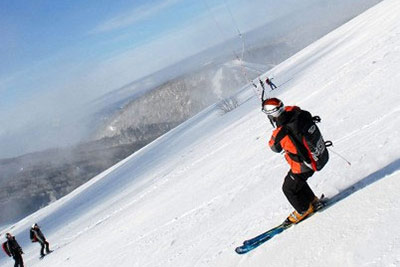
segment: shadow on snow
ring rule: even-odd
[[[339,193],[334,196],[329,198],[329,206],[331,206],[344,199],[356,192],[382,179],[394,173],[399,170],[400,170],[400,158],[399,158],[386,166],[372,173],[356,183],[348,187]]]

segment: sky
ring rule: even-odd
[[[1,149],[0,158],[18,155],[39,148],[36,144],[50,139],[47,135],[57,135],[57,131],[69,132],[60,143],[67,144],[82,134],[78,129],[79,118],[83,112],[81,108],[93,99],[188,57],[232,37],[238,36],[238,29],[242,32],[248,31],[288,12],[296,1],[292,0],[277,1],[269,0],[182,0],[149,1],[139,0],[118,0],[60,1],[44,0],[32,1],[6,0],[0,2],[0,123],[0,143]],[[17,149],[13,144],[17,139],[20,144]]]
[[[215,22],[216,17],[221,20],[219,29],[224,29],[223,37],[230,37],[235,34],[235,27],[225,28],[230,10],[238,13],[237,19],[239,22],[243,12],[236,9],[243,6],[244,1],[232,0],[212,1],[208,0],[196,1],[169,0],[167,1],[29,1],[1,1],[0,6],[0,33],[2,41],[0,45],[1,59],[0,71],[1,105],[2,109],[12,106],[23,98],[30,98],[38,93],[59,91],[66,87],[89,95],[103,93],[172,63],[222,40],[215,40],[215,35],[211,38],[206,38],[216,30],[214,24],[212,31],[206,29]],[[241,25],[244,30],[260,25],[266,21],[265,17],[256,16],[248,23]],[[83,91],[73,88],[96,87],[96,91],[89,89]],[[248,14],[257,4],[257,0],[248,7]],[[178,50],[173,47],[184,48]],[[221,16],[221,12],[227,13]]]

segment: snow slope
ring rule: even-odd
[[[26,266],[191,266],[400,266],[400,202],[398,195],[400,188],[400,89],[400,2],[396,0],[385,0],[276,67],[266,75],[272,76],[281,87],[269,94],[278,96],[288,105],[298,105],[322,118],[321,129],[326,139],[334,142],[334,150],[352,162],[351,166],[332,152],[329,164],[309,180],[316,193],[339,199],[338,203],[301,224],[294,227],[248,254],[239,256],[233,251],[246,238],[251,237],[281,222],[292,210],[281,191],[281,185],[288,168],[282,155],[271,152],[267,144],[272,128],[264,114],[260,110],[260,103],[249,86],[238,95],[243,104],[233,111],[222,116],[214,105],[53,204],[22,220],[10,229],[2,229],[1,234],[10,231],[16,235],[25,252]],[[42,261],[38,259],[39,245],[29,243],[29,226],[35,222],[39,223],[56,251]],[[3,256],[0,260],[0,266],[12,265],[11,261]]]

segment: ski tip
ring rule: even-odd
[[[239,254],[243,254],[247,252],[240,247],[237,247],[235,250],[236,253]]]

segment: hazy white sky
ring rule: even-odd
[[[51,135],[68,137],[62,143],[74,140],[80,135],[78,128],[81,107],[91,100],[144,76],[152,73],[202,50],[237,35],[237,30],[245,32],[304,6],[327,2],[331,0],[186,0],[104,0],[66,1],[41,0],[37,1],[5,0],[0,3],[0,157],[22,154],[30,150],[37,149],[37,143],[49,141]],[[67,131],[64,135],[56,134],[60,131]]]
[[[2,112],[39,94],[62,94],[65,98],[64,90],[78,91],[81,95],[78,100],[84,100],[117,88],[138,78],[153,72],[236,34],[229,11],[231,11],[243,31],[253,28],[281,14],[281,11],[268,12],[268,1],[264,1],[224,0],[209,0],[119,1],[54,1],[48,0],[27,2],[6,0],[0,2],[0,35],[2,39],[0,46],[0,108]],[[260,7],[265,7],[265,12],[259,13]],[[216,22],[223,33],[217,32]],[[276,1],[283,5],[287,2],[296,1]],[[76,98],[71,92],[66,94]]]
[[[22,153],[37,141],[50,133],[45,132],[46,127],[57,127],[62,124],[68,128],[77,123],[73,119],[79,107],[103,94],[167,66],[237,34],[236,24],[243,32],[267,22],[289,11],[289,7],[296,0],[253,0],[161,0],[157,1],[139,0],[124,0],[56,1],[48,0],[36,1],[6,0],[0,2],[0,125],[0,142],[3,148],[0,152],[0,158],[12,149],[11,144],[16,138],[23,139],[24,145],[9,155]],[[27,138],[23,133],[30,133],[31,137]],[[31,133],[37,131],[37,136]]]

